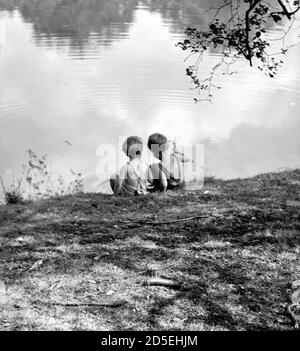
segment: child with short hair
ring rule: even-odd
[[[141,160],[143,149],[143,144],[142,139],[136,136],[129,136],[123,144],[122,149],[129,158],[129,162],[122,166],[120,171],[120,175],[115,175],[110,178],[110,184],[115,196],[122,195],[143,195],[148,193],[148,186],[153,180],[152,174],[150,168],[146,163]]]
[[[167,190],[173,190],[177,189],[184,188],[186,184],[185,183],[183,171],[183,162],[188,162],[189,160],[186,156],[175,147],[173,150],[170,150],[169,142],[166,136],[160,133],[154,133],[149,136],[148,141],[148,147],[156,158],[160,160],[160,162],[151,165],[150,168],[152,172],[153,178],[153,184],[156,190],[164,191]]]

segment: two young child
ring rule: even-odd
[[[160,162],[149,165],[142,161],[143,145],[142,139],[136,136],[131,136],[126,139],[121,150],[129,157],[129,161],[121,167],[120,174],[112,176],[110,180],[110,184],[113,191],[116,196],[121,195],[141,195],[146,194],[150,191],[163,191],[183,188],[185,185],[182,162],[190,161],[184,155],[175,148],[170,151],[170,146],[166,137],[158,132],[149,136],[148,141],[148,146],[152,153]]]

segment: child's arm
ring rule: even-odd
[[[127,165],[123,165],[121,168],[120,172],[119,179],[115,184],[114,191],[114,195],[117,196],[122,187],[122,186],[127,174]]]
[[[148,166],[148,168],[147,179],[150,184],[153,184],[153,176],[150,166]]]

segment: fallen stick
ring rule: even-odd
[[[155,277],[147,280],[147,285],[158,286],[163,286],[173,288],[178,288],[180,287],[180,283],[176,281],[173,280],[156,277]]]
[[[35,262],[32,266],[28,267],[22,269],[18,272],[19,274],[24,272],[27,271],[31,271],[36,269],[42,265],[42,264],[47,260],[49,259],[45,259],[43,260],[39,260]]]
[[[68,307],[90,306],[109,307],[118,307],[123,305],[128,302],[124,300],[119,300],[121,301],[102,302],[78,303],[68,303],[50,302],[46,302],[38,301],[39,303],[46,304],[61,306]]]
[[[180,222],[188,221],[197,219],[213,217],[214,216],[210,216],[198,215],[200,216],[196,216],[185,218],[176,219],[168,221],[160,222],[146,221],[142,220],[136,221],[119,221],[123,224],[127,224],[129,225],[131,224],[150,225],[159,225],[170,224]]]

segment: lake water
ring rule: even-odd
[[[27,158],[26,151],[30,148],[40,154],[48,154],[51,169],[66,176],[70,168],[83,173],[86,178],[86,191],[100,191],[97,185],[96,170],[99,160],[96,151],[100,144],[110,144],[118,148],[119,136],[138,135],[145,139],[151,133],[159,131],[182,144],[193,143],[204,144],[205,169],[208,174],[224,178],[245,177],[268,171],[300,167],[300,118],[300,45],[291,49],[276,79],[268,78],[246,64],[239,64],[239,74],[221,78],[222,89],[214,91],[213,102],[200,102],[195,104],[193,99],[198,96],[185,72],[187,54],[174,45],[183,38],[184,28],[191,23],[204,27],[210,16],[206,9],[219,1],[175,0],[147,1],[125,0],[71,0],[0,0],[0,173],[5,179],[9,178],[13,171],[18,172]],[[219,57],[218,53],[212,51],[201,67],[203,72],[209,72],[209,68]],[[299,36],[299,22],[296,21],[294,37]]]

